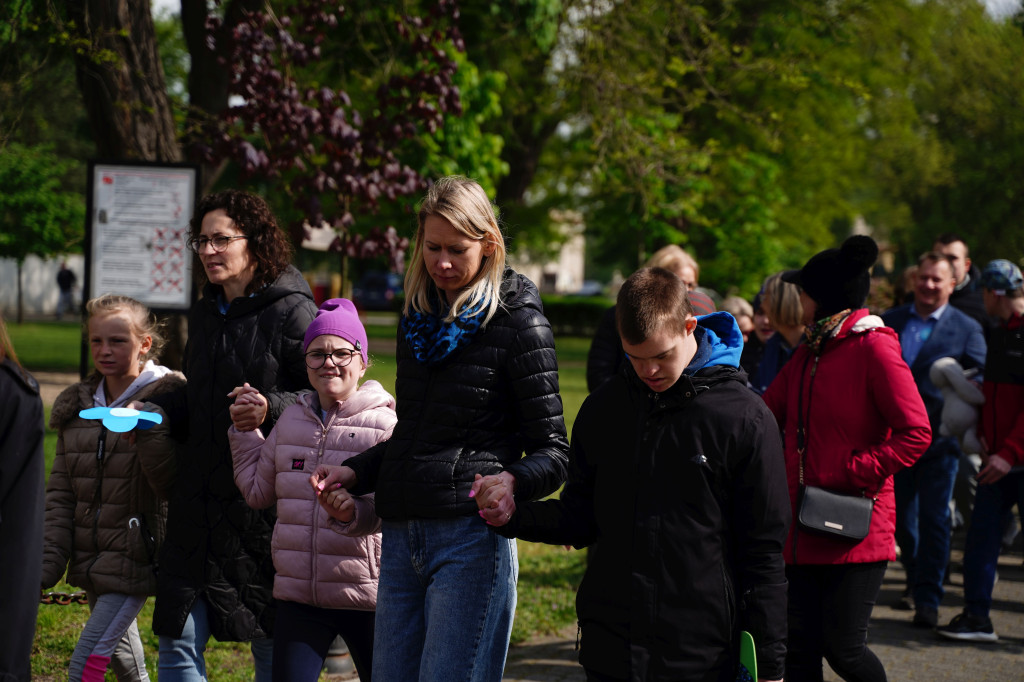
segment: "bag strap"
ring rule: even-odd
[[[807,422],[805,424],[803,404],[803,385],[807,370],[807,366],[810,362],[810,356],[806,358],[802,369],[800,385],[798,395],[798,421],[797,440],[799,484],[801,488],[805,487],[804,476],[804,464],[811,404],[810,400],[817,367],[820,356],[815,355],[813,365],[811,369],[808,391]],[[878,490],[870,496],[871,500],[877,501]],[[867,489],[861,491],[861,496],[868,498]]]
[[[804,466],[808,427],[805,423],[803,403],[803,387],[808,365],[810,361],[810,353],[805,358],[801,374],[801,378],[798,390],[798,412],[797,449],[799,457],[798,464],[799,481],[800,487],[804,486]],[[810,401],[815,376],[820,356],[814,354],[814,363],[811,369],[810,380],[807,392],[808,394],[807,420],[809,424]]]

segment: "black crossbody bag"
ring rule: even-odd
[[[803,411],[803,394],[801,381],[798,404],[798,427],[797,438],[799,461],[799,481],[798,524],[801,529],[816,534],[857,542],[864,539],[868,534],[875,499],[864,495],[850,495],[815,486],[804,485],[804,466],[806,443],[806,430]],[[808,419],[809,423],[810,397],[819,358],[815,355],[808,391]],[[805,360],[804,373],[808,366]]]

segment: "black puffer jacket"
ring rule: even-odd
[[[358,476],[356,495],[376,490],[377,513],[382,519],[447,518],[477,514],[477,504],[468,496],[476,473],[487,475],[505,470],[516,477],[516,499],[535,499],[555,491],[565,479],[568,447],[558,386],[557,362],[552,331],[543,313],[537,288],[526,278],[507,268],[501,289],[502,307],[474,340],[458,350],[437,367],[418,363],[401,333],[398,338],[396,391],[398,420],[391,439],[347,461]]]
[[[159,635],[180,637],[189,610],[200,595],[208,601],[211,633],[220,641],[243,641],[270,636],[273,618],[272,597],[273,568],[270,544],[275,519],[273,510],[251,510],[236,487],[228,438],[230,390],[248,381],[269,400],[269,413],[261,428],[268,433],[284,409],[295,401],[298,390],[309,389],[302,349],[303,335],[316,310],[309,287],[295,268],[289,267],[274,283],[251,297],[235,299],[223,315],[215,303],[219,287],[208,286],[190,313],[184,368],[188,383],[184,390],[152,399],[167,412],[176,435],[185,442],[178,468],[178,479],[170,499],[166,538],[161,552],[153,630]]]
[[[43,538],[44,498],[43,405],[36,380],[8,357],[0,360],[0,558],[0,608],[3,614],[4,637],[0,637],[0,679],[4,682],[28,682],[31,678],[31,660],[39,597]]]
[[[790,514],[782,447],[776,422],[762,401],[745,386],[745,374],[734,366],[708,365],[659,394],[647,389],[627,362],[621,373],[587,397],[574,423],[568,480],[560,498],[519,505],[508,525],[496,529],[503,535],[554,544],[585,546],[597,542],[576,598],[581,637],[580,662],[587,668],[618,679],[651,682],[682,680],[735,681],[740,629],[754,634],[761,677],[782,678],[785,653],[787,588],[782,555]]]

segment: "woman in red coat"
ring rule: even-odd
[[[870,237],[852,236],[838,249],[830,249],[813,256],[802,269],[785,272],[783,279],[800,286],[808,341],[799,348],[763,396],[784,432],[786,467],[794,520],[797,516],[802,485],[816,486],[845,494],[872,497],[876,499],[867,536],[861,541],[810,533],[795,523],[791,526],[784,553],[789,584],[787,682],[822,681],[822,657],[843,680],[874,682],[887,680],[883,665],[866,645],[868,622],[889,561],[895,559],[893,473],[915,462],[931,442],[928,418],[911,373],[902,359],[897,335],[863,307],[870,287],[869,269],[877,257],[878,247]]]

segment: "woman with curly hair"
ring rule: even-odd
[[[210,635],[221,641],[251,641],[257,681],[271,680],[271,629],[273,620],[271,534],[275,519],[273,510],[251,510],[235,485],[227,430],[233,424],[270,431],[285,408],[294,403],[299,391],[308,388],[302,338],[317,309],[307,284],[290,262],[292,250],[264,199],[246,192],[229,190],[202,198],[190,225],[189,245],[198,262],[194,270],[204,292],[189,314],[189,336],[182,368],[189,382],[184,389],[153,399],[167,413],[173,432],[184,447],[180,448],[177,479],[169,503],[167,537],[161,553],[153,629],[160,637],[159,680],[206,680],[204,650]],[[259,390],[260,400],[233,407],[234,397],[244,384]]]

